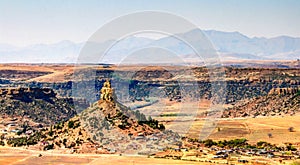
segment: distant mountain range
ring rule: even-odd
[[[255,37],[253,38],[248,37],[238,32],[226,32],[211,30],[203,31],[218,52],[222,60],[294,60],[300,58],[300,38],[285,36],[281,36],[273,38]],[[1,58],[0,63],[28,62],[29,63],[73,63],[77,61],[77,58],[81,50],[85,43],[76,43],[69,41],[63,41],[53,44],[38,44],[25,47],[18,47],[7,44],[0,44],[0,56]],[[130,36],[119,42],[108,52],[110,57],[104,60],[110,63],[114,63],[119,58],[133,51],[149,47],[162,47],[170,50],[185,57],[193,54],[193,51],[184,43],[171,37],[166,37],[156,40],[147,38]],[[107,42],[95,44],[96,48],[102,49],[105,45],[113,43],[115,41],[105,41]],[[185,35],[189,37],[193,37],[194,30],[178,35]],[[197,39],[193,39],[193,42],[197,42]],[[93,63],[97,61],[89,61]]]
[[[11,45],[5,44],[0,44],[0,55],[1,59],[0,62],[2,63],[13,62],[11,63],[17,62],[40,63],[64,63],[75,62],[80,50],[84,44],[85,43],[76,43],[69,41],[63,41],[53,44],[38,44],[25,47],[16,47]]]
[[[215,31],[205,31],[205,33],[209,39],[210,39],[219,53],[224,54],[231,56],[232,58],[251,59],[271,59],[290,60],[294,60],[300,57],[300,38],[295,38],[286,36],[282,36],[273,38],[263,38],[265,37],[260,38],[254,37],[255,38],[250,38],[238,32],[225,32]]]

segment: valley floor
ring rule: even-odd
[[[23,165],[28,164],[32,165],[49,164],[60,164],[69,165],[73,164],[88,165],[100,165],[115,164],[130,165],[135,164],[133,165],[141,164],[146,165],[155,164],[159,165],[176,164],[200,164],[196,162],[178,160],[166,159],[148,158],[145,156],[137,156],[121,155],[123,156],[112,154],[63,154],[55,152],[49,151],[35,151],[17,147],[11,148],[13,147],[0,147],[0,164],[5,164]],[[204,163],[204,165],[208,165],[211,163]]]
[[[164,100],[159,100],[156,104],[137,109],[141,112],[152,117],[157,120],[163,123],[167,128],[179,133],[182,136],[193,138],[206,137],[213,140],[227,140],[239,138],[246,138],[250,144],[254,144],[260,141],[266,141],[270,143],[280,145],[286,143],[300,143],[300,114],[299,112],[294,115],[274,116],[257,116],[256,118],[250,117],[230,118],[210,117],[209,121],[197,115],[208,110],[209,108],[209,100],[201,100],[201,104],[199,107],[198,102],[191,102],[185,103],[184,108],[181,108],[181,103],[171,102]],[[293,131],[288,130],[292,127]],[[190,113],[194,111],[194,114]]]
[[[249,143],[256,143],[260,141],[266,141],[270,143],[280,145],[286,143],[300,143],[300,127],[299,129],[300,121],[300,115],[281,117],[280,116],[272,117],[246,118],[216,119],[208,125],[206,120],[200,119],[196,119],[190,122],[165,122],[166,128],[176,128],[180,127],[190,128],[185,132],[179,132],[183,136],[194,138],[199,138],[201,135],[201,131],[205,128],[212,131],[208,133],[208,138],[214,140],[219,140],[241,138],[246,138]],[[159,120],[167,121],[164,119],[160,118]],[[290,131],[289,128],[293,128],[293,131]],[[169,116],[168,120],[171,120]],[[271,134],[270,138],[268,134]]]

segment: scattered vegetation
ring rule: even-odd
[[[149,119],[144,121],[138,121],[139,124],[146,124],[152,128],[154,129],[165,130],[165,126],[162,124],[161,123],[159,124],[158,120],[152,119],[149,115]]]
[[[14,147],[33,145],[37,144],[40,140],[43,135],[39,132],[38,132],[34,133],[34,134],[27,137],[21,137],[15,138],[11,138],[7,140],[7,144],[10,145]]]
[[[158,116],[163,117],[170,117],[183,116],[190,116],[188,114],[178,113],[171,113],[169,114],[161,114]]]
[[[297,149],[293,146],[291,145],[293,144],[288,144],[286,147],[287,150],[290,151],[297,151]]]
[[[220,141],[216,142],[210,139],[204,140],[205,141],[200,141],[201,144],[202,142],[205,146],[206,147],[211,147],[215,145],[215,146],[222,147],[222,148],[225,147],[233,148],[236,147],[247,147],[248,145],[247,140],[243,138],[241,139],[236,139],[227,141],[227,140]]]
[[[139,124],[146,124],[152,128],[154,129],[165,130],[165,126],[162,124],[157,121],[159,120],[152,119],[150,115],[148,118],[148,120],[147,120],[145,115],[142,113],[141,113],[137,110],[138,111],[133,111],[135,116],[136,116],[137,119]]]
[[[260,141],[253,145],[252,143],[252,145],[246,142],[249,140],[242,138],[240,139],[227,140],[219,141],[214,141],[210,139],[204,140],[203,141],[195,139],[189,139],[190,142],[197,142],[203,144],[204,144],[204,146],[209,148],[214,146],[224,148],[240,148],[263,149],[270,149],[280,151],[297,151],[297,149],[291,144],[286,144],[286,147],[279,147],[274,144],[270,144],[270,143],[264,141]]]

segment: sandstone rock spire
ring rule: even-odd
[[[113,100],[113,88],[112,90],[111,85],[108,79],[104,82],[103,86],[100,91],[101,96],[99,101],[107,101],[112,102]]]

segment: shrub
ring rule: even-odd
[[[74,125],[73,129],[74,127],[74,129],[79,127],[80,125],[80,123],[78,122]]]
[[[289,127],[288,131],[289,129],[289,132],[294,132],[294,128],[293,127]]]
[[[68,128],[70,128],[70,129],[74,127],[74,121],[70,120],[68,123]]]
[[[53,136],[53,132],[52,125],[50,126],[50,130],[48,134],[49,136]]]
[[[29,145],[34,145],[38,143],[41,137],[41,133],[40,132],[36,132],[36,133],[28,137],[26,137],[12,138],[7,140],[7,144],[12,146],[15,147]]]
[[[289,145],[286,147],[288,151],[297,151],[297,149],[291,145]]]
[[[203,142],[205,146],[206,147],[210,147],[217,144],[217,143],[210,139],[208,139],[204,141]]]
[[[165,130],[165,126],[161,123],[160,125],[159,123],[159,130],[164,131]]]
[[[54,149],[54,144],[50,144],[48,145],[43,148],[45,151],[48,150]]]
[[[22,131],[16,131],[18,132],[15,134],[20,135],[22,134]]]
[[[272,136],[273,138],[272,133],[269,133],[267,134],[269,138],[272,138]]]

